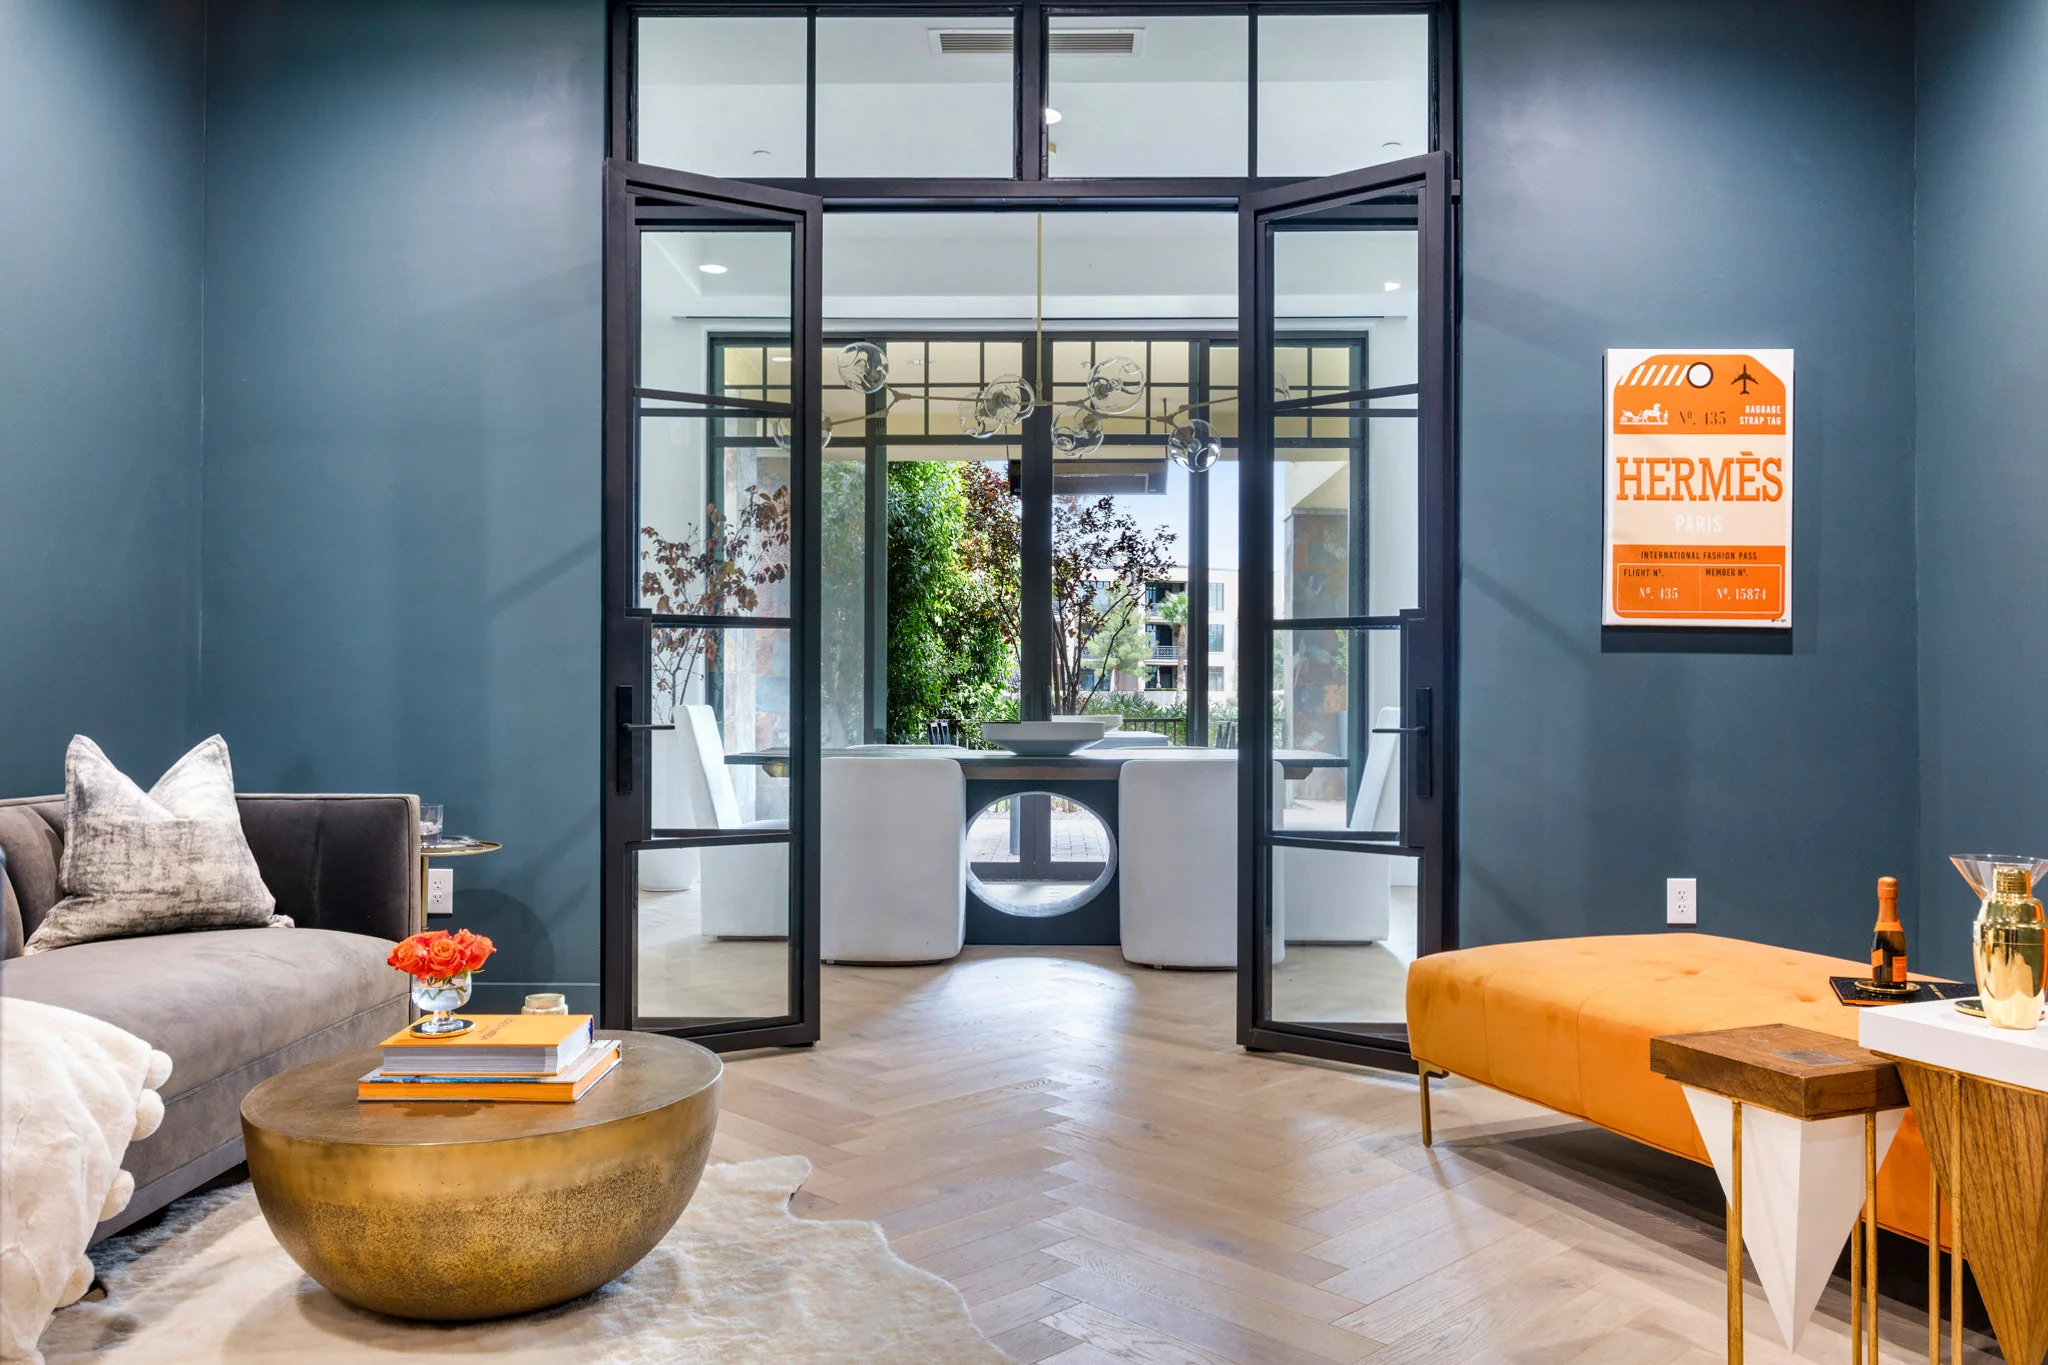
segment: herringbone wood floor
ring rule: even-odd
[[[1232,1041],[1236,987],[1230,974],[1131,969],[1113,949],[970,950],[944,968],[825,968],[823,1042],[815,1048],[735,1057],[727,1068],[716,1154],[722,1160],[801,1152],[817,1169],[792,1206],[804,1217],[876,1219],[898,1253],[957,1284],[988,1335],[1017,1361],[1289,1364],[1516,1361],[1516,1365],[1702,1365],[1723,1359],[1721,1223],[1710,1173],[1473,1086],[1438,1082],[1438,1146],[1418,1145],[1414,1079],[1242,1052]],[[1750,1361],[1846,1359],[1846,1289],[1838,1279],[1795,1358],[1778,1346],[1760,1292],[1750,1286]],[[1911,1307],[1886,1301],[1886,1360],[1924,1359],[1924,1318]]]

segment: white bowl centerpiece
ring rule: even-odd
[[[1040,757],[1069,755],[1103,738],[1109,727],[1103,717],[1063,717],[1047,721],[1001,722],[983,723],[983,739],[1020,756]]]

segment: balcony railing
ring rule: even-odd
[[[1178,658],[1177,651],[1173,645],[1154,642],[1150,656],[1150,660],[1156,662],[1177,662]]]
[[[1125,717],[1120,728],[1126,731],[1142,731],[1166,735],[1172,744],[1184,744],[1186,740],[1186,721],[1184,717]]]

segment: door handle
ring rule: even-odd
[[[1433,692],[1431,688],[1416,688],[1413,693],[1412,714],[1416,724],[1396,728],[1399,733],[1426,736],[1421,741],[1407,746],[1412,755],[1413,795],[1419,799],[1430,799],[1433,787],[1432,742],[1426,737],[1431,733],[1433,718]]]
[[[615,746],[615,789],[618,794],[629,795],[635,791],[636,735],[643,732],[674,730],[674,724],[652,724],[633,721],[635,694],[632,685],[619,685],[614,688]]]
[[[1373,727],[1369,733],[1380,734],[1416,734],[1427,733],[1430,727],[1423,725],[1395,727]]]

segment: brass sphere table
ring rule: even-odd
[[[445,1321],[475,1320],[538,1310],[592,1291],[632,1267],[672,1229],[702,1177],[716,1123],[721,1061],[697,1045],[658,1035],[605,1032],[624,1041],[622,1063],[576,1103],[357,1101],[355,1082],[380,1062],[374,1048],[287,1070],[250,1090],[240,1111],[250,1174],[264,1217],[283,1248],[315,1281],[351,1303],[398,1317]]]

